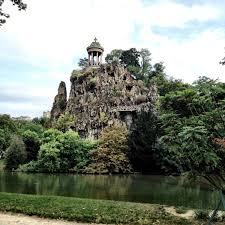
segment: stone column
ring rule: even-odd
[[[96,60],[96,64],[99,65],[99,56],[97,51],[96,53],[96,58],[97,56]]]
[[[88,65],[90,65],[90,53],[88,53]]]
[[[100,58],[100,62],[102,65],[102,54],[101,52]]]
[[[92,51],[91,53],[91,64],[93,67],[94,63],[94,56]]]

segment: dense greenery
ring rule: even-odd
[[[80,138],[78,134],[72,130],[76,124],[76,118],[66,113],[62,115],[52,123],[43,119],[36,119],[32,122],[14,121],[7,115],[0,115],[0,156],[4,157],[7,151],[14,155],[15,147],[9,145],[15,142],[11,135],[17,135],[24,144],[26,154],[25,165],[21,166],[19,170],[37,172],[72,172],[95,173],[122,173],[137,172],[148,173],[177,174],[189,172],[193,175],[200,175],[206,178],[217,188],[225,189],[225,116],[225,110],[224,106],[225,98],[225,84],[217,80],[213,80],[206,77],[201,77],[192,84],[187,84],[179,80],[174,79],[166,75],[163,63],[151,63],[151,53],[146,49],[137,50],[133,48],[126,50],[116,49],[106,56],[106,62],[111,63],[119,63],[123,65],[132,73],[147,87],[156,84],[159,94],[159,98],[154,110],[148,113],[138,112],[134,126],[129,132],[122,127],[113,126],[105,130],[97,143],[86,139]],[[14,167],[9,165],[7,169],[19,167],[17,162]]]
[[[138,224],[145,225],[143,224],[178,225],[199,225],[203,222],[194,221],[190,221],[170,215],[165,212],[164,208],[157,205],[144,204],[124,202],[114,201],[100,200],[84,199],[67,197],[45,196],[37,196],[17,194],[0,193],[0,210],[26,214],[29,215],[36,215],[41,217],[59,219],[64,219],[72,221],[77,221],[93,223],[118,224]]]
[[[86,173],[106,173],[110,174],[117,173],[130,173],[132,170],[129,160],[127,156],[128,152],[128,131],[125,127],[117,125],[114,125],[114,126],[106,128],[103,133],[102,135],[101,142],[99,146],[96,150],[91,153],[91,163],[85,170]]]
[[[225,110],[223,105],[225,97],[225,84],[216,80],[212,80],[206,77],[201,77],[191,85],[178,80],[167,78],[161,66],[158,65],[156,70],[152,68],[151,73],[155,72],[154,76],[149,77],[149,82],[144,83],[147,85],[154,82],[158,85],[160,95],[156,111],[147,113],[141,112],[137,115],[136,126],[129,132],[120,127],[115,126],[107,129],[103,133],[98,143],[85,139],[80,138],[78,134],[70,129],[74,124],[75,118],[67,114],[63,115],[51,125],[55,128],[44,127],[37,118],[32,122],[14,121],[7,115],[0,115],[0,151],[2,158],[5,153],[6,169],[17,169],[18,163],[23,164],[19,169],[23,171],[38,172],[73,172],[96,173],[128,173],[134,171],[139,171],[145,173],[179,174],[188,171],[195,175],[202,175],[218,188],[224,188],[225,171],[224,167],[225,157],[224,145],[225,127]],[[20,136],[19,140],[25,147],[26,158],[20,162],[16,162],[13,166],[10,157],[19,148],[15,144],[14,135]],[[21,147],[22,152],[25,150]]]
[[[8,169],[12,170],[17,169],[20,164],[24,163],[27,158],[27,154],[25,149],[25,145],[21,138],[17,137],[18,136],[13,136],[10,146],[7,149],[5,153],[5,165],[6,169]]]

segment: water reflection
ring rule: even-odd
[[[45,195],[53,195],[70,196],[86,198],[106,199],[126,201],[154,203],[199,208],[214,208],[215,205],[218,198],[216,193],[214,193],[205,186],[185,184],[182,179],[178,177],[150,176],[137,175],[117,176],[111,176],[99,175],[100,176],[89,175],[53,174],[55,175],[43,174],[32,174],[20,173],[0,172],[0,191],[5,192],[10,192]]]

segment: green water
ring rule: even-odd
[[[216,193],[213,192],[205,185],[185,183],[182,178],[176,177],[154,176],[135,175],[117,176],[72,175],[64,174],[57,174],[53,175],[45,174],[30,174],[20,173],[0,172],[0,191],[5,192],[24,193],[29,194],[48,195],[69,196],[85,198],[103,199],[138,202],[153,203],[196,208],[214,208],[215,205],[218,198]]]

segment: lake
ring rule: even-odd
[[[184,182],[184,179],[180,177],[175,177],[140,175],[118,175],[114,176],[104,175],[84,175],[62,174],[32,174],[5,172],[0,172],[0,192],[8,192],[28,194],[49,195],[67,196],[74,197],[100,199],[115,200],[148,203],[153,203],[178,206],[182,206],[194,208],[214,208],[219,195],[211,191],[207,185],[201,184],[192,184]]]

